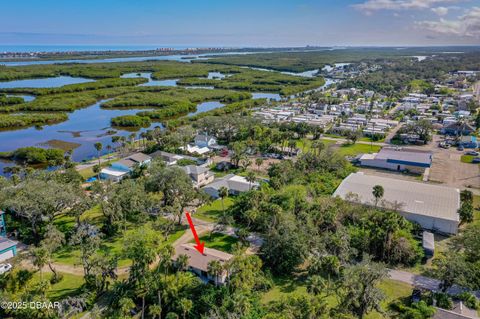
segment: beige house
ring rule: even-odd
[[[189,243],[187,244],[183,244],[177,247],[174,255],[172,258],[175,262],[180,255],[186,255],[188,258],[188,269],[199,276],[203,281],[207,282],[211,282],[217,284],[224,284],[228,278],[228,274],[226,270],[223,270],[221,274],[214,276],[208,273],[208,266],[210,262],[215,260],[220,262],[223,265],[234,257],[232,255],[215,249],[205,248],[203,254],[196,250],[193,243]]]
[[[208,168],[200,166],[192,165],[189,165],[181,167],[185,172],[191,178],[193,183],[195,187],[201,187],[210,183],[214,181],[214,175]]]

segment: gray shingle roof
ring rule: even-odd
[[[233,255],[214,249],[204,247],[204,253],[202,254],[194,248],[194,244],[189,243],[187,244],[183,244],[177,247],[174,255],[172,260],[177,260],[179,255],[187,255],[189,258],[189,266],[205,271],[208,271],[208,265],[210,261],[217,260],[223,264],[233,258]]]
[[[357,194],[361,203],[370,204],[374,203],[374,199],[372,190],[375,185],[381,185],[384,189],[384,195],[383,199],[391,203],[399,203],[403,206],[399,209],[405,212],[439,218],[449,220],[458,221],[459,217],[457,212],[460,206],[459,189],[429,184],[376,176],[359,173],[353,173],[345,178],[332,196],[338,196],[345,199],[349,193]]]

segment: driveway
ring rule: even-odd
[[[414,274],[409,272],[398,270],[389,270],[389,275],[390,279],[406,283],[418,288],[421,288],[434,291],[439,291],[440,281],[436,279]],[[446,292],[452,295],[458,294],[466,290],[458,286],[453,286]],[[480,291],[475,292],[473,293],[478,297],[476,298],[480,298]]]

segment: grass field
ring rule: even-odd
[[[55,284],[51,285],[50,289],[47,292],[47,297],[53,301],[61,300],[69,296],[73,296],[78,294],[81,292],[80,290],[84,283],[83,276],[78,276],[66,273],[58,273],[63,276],[62,280]],[[33,276],[33,281],[39,281],[41,276],[38,270]],[[51,278],[52,274],[51,272],[45,272],[43,275],[45,280]]]
[[[461,162],[466,163],[472,163],[473,159],[477,156],[467,155],[462,155],[461,158]]]
[[[219,250],[225,252],[229,253],[233,253],[233,246],[239,241],[237,238],[227,235],[220,233],[211,233],[213,234],[208,234],[200,237],[200,241],[205,243],[205,247]]]
[[[103,240],[99,250],[110,255],[114,255],[119,257],[118,266],[127,266],[131,263],[129,260],[121,258],[121,254],[124,244],[124,235],[131,233],[138,227],[134,224],[129,224],[125,234],[120,230],[116,236]],[[68,246],[61,249],[55,254],[54,259],[55,262],[68,265],[76,265],[80,263],[80,250]],[[100,227],[101,219],[102,217],[98,207],[86,212],[82,218],[82,220],[88,220],[92,223]],[[61,216],[63,217],[56,220],[57,227],[63,230],[69,230],[74,228],[74,219],[68,216]],[[169,236],[167,243],[171,244],[185,233],[185,227],[182,226],[177,228],[175,232]]]
[[[311,150],[312,144],[314,141],[310,139],[306,138],[304,138],[296,141],[296,147],[300,149],[303,152],[307,152]],[[323,139],[320,139],[321,142],[325,144],[325,146],[328,146],[336,143],[335,141]]]
[[[348,156],[355,156],[364,153],[374,153],[378,152],[381,148],[381,146],[375,145],[361,144],[357,143],[355,144],[345,144],[341,145],[338,149],[338,151],[341,155]]]
[[[216,222],[223,213],[222,204],[222,199],[218,199],[201,207],[195,212],[194,217],[208,222]],[[231,206],[234,202],[233,198],[229,197],[223,199],[225,208],[226,209]]]
[[[307,294],[307,289],[305,283],[295,279],[286,277],[284,278],[275,277],[274,280],[274,287],[264,294],[261,302],[266,303],[279,300],[290,295],[303,295]],[[389,306],[391,303],[407,297],[411,295],[413,287],[409,285],[401,282],[387,279],[380,283],[379,288],[383,291],[387,298],[382,303],[382,307],[384,311],[388,311]],[[330,307],[335,307],[338,303],[337,299],[335,295],[331,295],[325,299]],[[375,311],[364,317],[368,319],[380,319],[385,316]]]

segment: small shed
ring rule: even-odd
[[[423,234],[422,242],[422,246],[424,250],[426,256],[429,258],[434,256],[435,245],[434,238],[434,234],[430,232],[426,231],[424,231]]]

